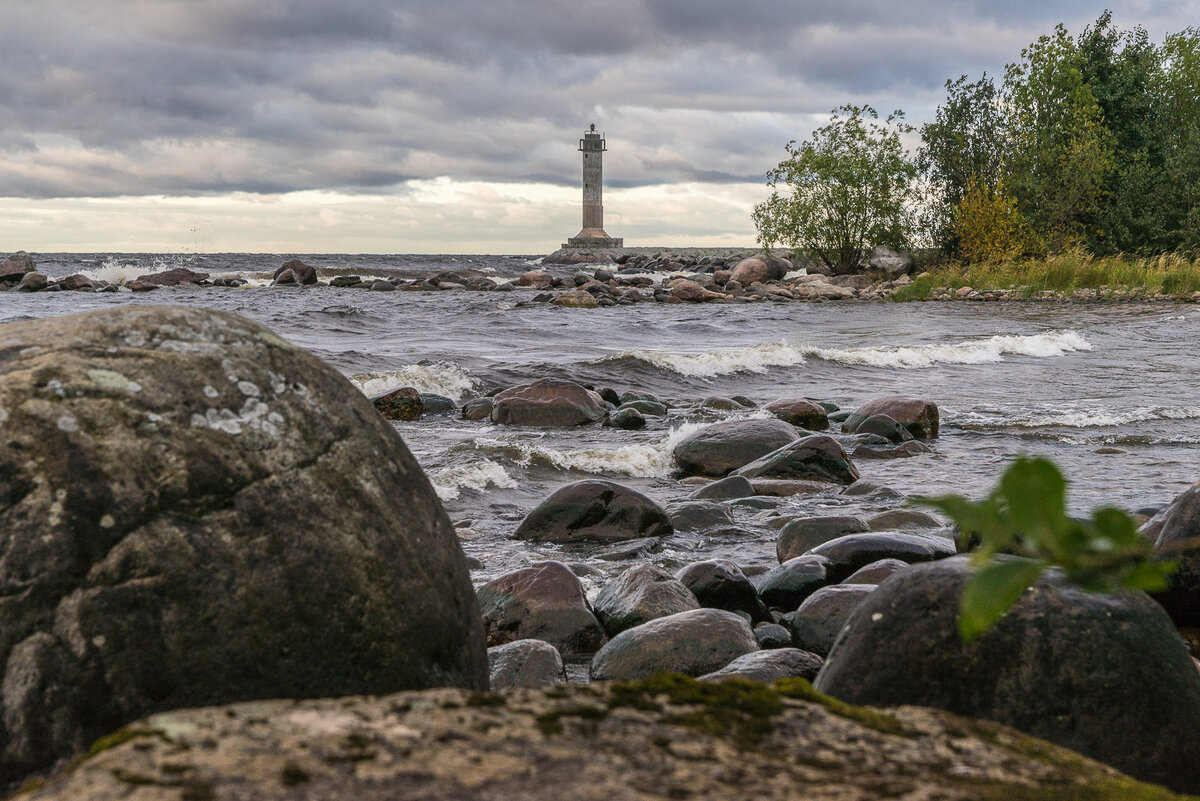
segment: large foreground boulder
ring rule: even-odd
[[[758,643],[748,622],[733,612],[707,608],[682,612],[653,620],[620,633],[607,643],[593,658],[590,669],[591,677],[596,680],[642,678],[660,672],[676,672],[694,676],[704,675],[719,669],[743,654],[759,650]]]
[[[269,702],[163,713],[132,725],[93,754],[20,798],[24,801],[234,801],[496,801],[500,799],[610,799],[614,801],[669,799],[868,801],[884,798],[953,801],[1064,799],[1172,801],[1174,794],[1130,779],[1103,765],[997,724],[966,720],[939,710],[911,707],[883,711],[843,705],[814,692],[806,682],[794,679],[772,687],[739,679],[710,683],[666,675],[637,682],[511,690],[495,695],[443,689],[375,697]]]
[[[1001,722],[1104,761],[1137,777],[1190,793],[1200,790],[1200,674],[1164,611],[1143,594],[1102,595],[1085,592],[1054,573],[1044,577],[988,632],[966,645],[955,627],[960,596],[973,573],[965,556],[913,567],[886,579],[854,612],[816,681],[817,688],[851,703],[928,706]]]
[[[486,688],[487,663],[479,615],[463,553],[432,487],[397,433],[339,372],[259,325],[236,315],[197,308],[130,306],[0,326],[0,639],[3,717],[0,723],[0,783],[84,749],[101,734],[154,710],[263,698],[332,696],[444,685]]]
[[[543,379],[532,383],[506,389],[493,397],[493,405],[490,417],[493,422],[503,424],[542,427],[570,427],[603,421],[607,413],[606,403],[598,394],[574,382],[560,379]]]
[[[515,539],[539,542],[614,541],[671,535],[673,528],[669,515],[663,507],[636,490],[604,479],[588,479],[561,486],[526,516],[514,533]]]
[[[721,477],[800,438],[793,426],[779,419],[749,419],[722,422],[707,426],[685,437],[673,448],[673,457],[685,474]]]

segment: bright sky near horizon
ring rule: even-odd
[[[546,253],[580,229],[580,136],[590,122],[605,133],[605,229],[630,245],[752,246],[750,207],[766,197],[765,172],[782,158],[787,140],[805,138],[841,103],[869,103],[885,113],[900,107],[916,126],[932,117],[948,77],[1001,73],[1026,45],[1061,22],[1077,35],[1108,6],[1119,28],[1145,27],[1154,41],[1200,21],[1200,0],[1122,0],[1108,4],[1059,0],[941,2],[726,0],[355,0],[0,0],[0,250],[335,253]]]

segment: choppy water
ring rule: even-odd
[[[1049,455],[1071,479],[1070,500],[1076,512],[1107,503],[1133,508],[1167,501],[1200,477],[1200,376],[1195,343],[1200,340],[1200,308],[1188,304],[1096,305],[1013,303],[662,305],[652,303],[588,310],[514,306],[532,293],[418,292],[375,293],[331,288],[265,288],[271,272],[288,257],[252,255],[180,256],[34,255],[41,270],[55,277],[82,270],[114,282],[175,265],[252,278],[259,288],[171,288],[144,294],[0,294],[0,322],[134,303],[190,303],[245,314],[332,363],[368,394],[407,385],[464,400],[492,388],[550,376],[658,395],[675,407],[668,418],[649,418],[650,427],[637,433],[597,427],[567,430],[521,430],[439,416],[397,426],[433,482],[454,520],[470,521],[463,547],[486,564],[477,580],[549,556],[574,564],[593,584],[622,568],[622,548],[532,546],[507,539],[524,514],[561,483],[597,475],[627,483],[666,503],[694,490],[674,478],[669,449],[685,433],[728,414],[689,409],[708,395],[745,395],[762,404],[781,397],[808,396],[851,407],[885,394],[914,394],[939,403],[943,428],[932,455],[889,461],[859,461],[863,477],[907,493],[986,493],[1005,464],[1020,453]],[[734,506],[741,534],[676,535],[648,556],[668,567],[718,555],[757,570],[774,563],[775,516],[864,507],[861,500],[829,495]],[[302,256],[323,274],[416,275],[449,270],[507,278],[529,269],[535,257],[445,256]],[[1097,455],[1102,446],[1122,452]]]

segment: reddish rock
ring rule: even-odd
[[[902,425],[916,438],[933,438],[938,436],[939,424],[939,414],[937,405],[929,400],[899,396],[889,396],[871,401],[855,410],[847,419],[843,425],[843,433],[855,433],[866,420],[876,415],[886,415]]]
[[[780,399],[767,404],[764,408],[774,416],[797,427],[814,431],[828,429],[828,418],[826,410],[816,403],[805,399]]]
[[[537,639],[550,643],[565,655],[595,653],[607,640],[603,628],[588,604],[581,582],[565,563],[549,561],[508,573],[481,586],[477,591],[488,647],[523,639]]]
[[[574,382],[560,379],[543,379],[532,383],[507,389],[494,396],[491,417],[492,422],[503,424],[548,427],[569,427],[602,421],[607,413],[606,404],[599,395]]]
[[[522,274],[518,280],[518,285],[539,288],[548,288],[552,286],[553,282],[553,277],[549,272],[541,271],[530,271]]]
[[[389,420],[408,421],[418,420],[422,416],[424,409],[423,401],[420,394],[414,387],[404,387],[372,397],[372,402],[384,418]]]

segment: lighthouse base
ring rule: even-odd
[[[577,235],[568,239],[567,243],[563,244],[561,248],[580,249],[617,248],[623,247],[623,238],[610,237],[603,229],[595,228],[585,228]]]

